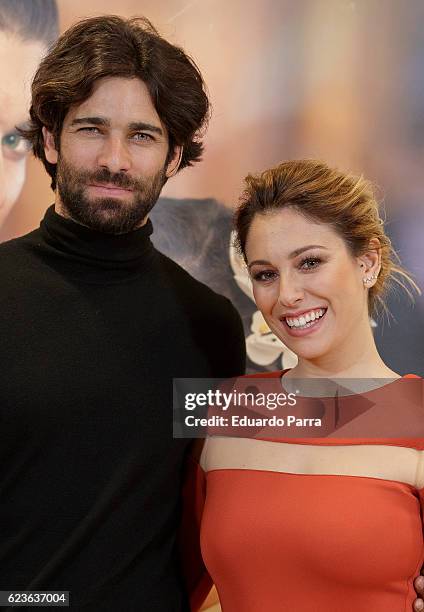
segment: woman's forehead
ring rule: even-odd
[[[10,33],[0,32],[0,126],[2,130],[10,130],[27,119],[30,102],[30,88],[32,79],[45,50],[44,46],[41,42],[33,41],[24,41],[18,36]]]
[[[339,246],[343,242],[330,223],[320,223],[305,216],[293,209],[289,208],[270,213],[255,215],[248,232],[246,250],[250,251],[265,247],[274,247],[288,255],[294,251],[302,248],[306,245],[322,246],[328,248]]]

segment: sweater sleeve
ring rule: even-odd
[[[220,313],[216,312],[215,316],[213,336],[213,341],[215,345],[214,353],[217,357],[214,369],[215,376],[222,378],[229,378],[239,376],[245,374],[246,362],[246,346],[243,325],[239,313],[233,305],[228,299],[224,298]]]
[[[186,462],[183,489],[183,509],[180,536],[180,547],[183,575],[190,600],[191,612],[197,612],[206,598],[212,587],[212,581],[203,562],[200,547],[200,527],[205,499],[206,483],[205,475],[201,467],[193,457],[189,456]]]

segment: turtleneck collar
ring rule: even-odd
[[[56,255],[68,269],[74,272],[76,276],[84,275],[89,280],[105,282],[105,273],[113,283],[139,273],[146,262],[155,251],[150,239],[153,229],[150,219],[140,228],[128,233],[116,235],[108,234],[97,231],[57,214],[53,205],[48,208],[40,225],[41,234],[50,253]]]

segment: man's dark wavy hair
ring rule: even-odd
[[[20,132],[30,141],[35,156],[41,159],[52,180],[51,187],[56,190],[56,164],[49,163],[45,157],[42,130],[44,125],[53,135],[58,149],[60,144],[60,136],[64,119],[71,107],[82,103],[89,98],[96,80],[106,77],[140,78],[146,85],[155,108],[168,133],[170,158],[176,145],[183,145],[183,152],[179,170],[200,160],[203,149],[201,138],[209,116],[210,107],[205,85],[200,72],[193,60],[181,49],[162,38],[148,19],[141,17],[126,19],[113,15],[85,19],[75,24],[62,35],[41,63],[35,75],[32,85],[31,121],[29,127]]]

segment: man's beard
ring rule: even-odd
[[[146,216],[157,202],[162,188],[166,180],[165,166],[150,179],[135,179],[128,176],[124,173],[112,173],[106,168],[93,172],[77,169],[66,161],[60,156],[57,165],[57,186],[62,205],[71,219],[94,230],[110,234],[122,234],[130,232],[139,227]],[[126,201],[120,198],[106,197],[89,198],[86,192],[86,186],[94,183],[99,185],[107,184],[132,190],[132,199]]]

